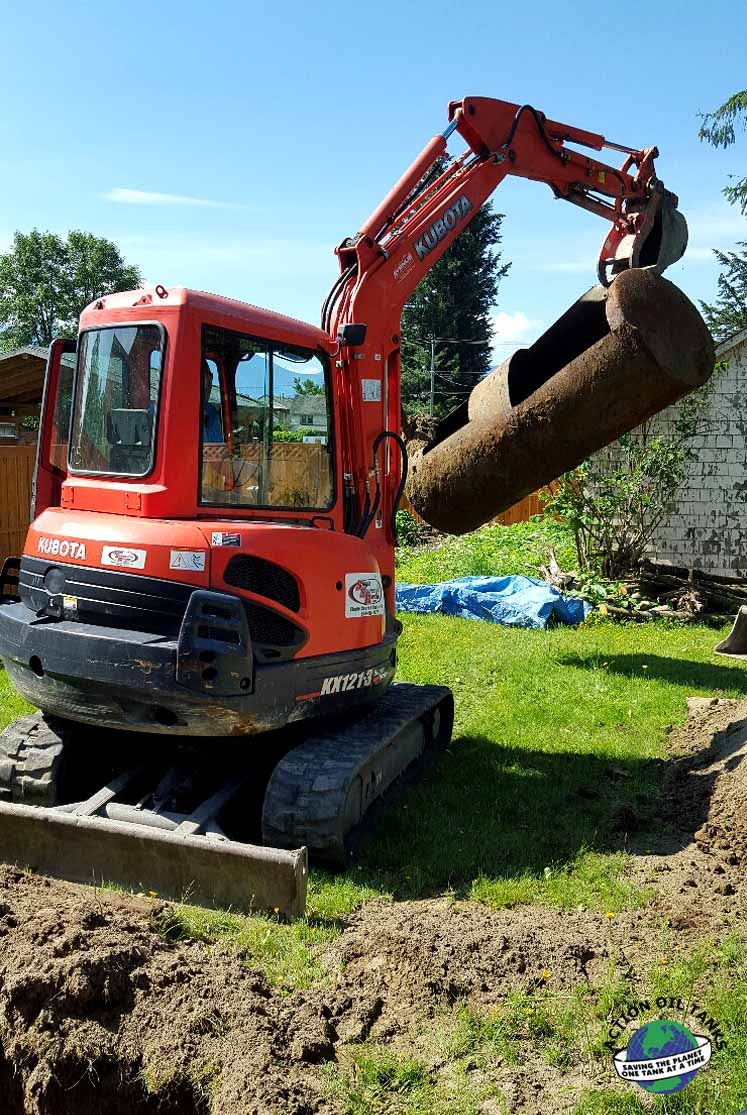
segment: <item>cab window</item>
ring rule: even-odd
[[[327,364],[316,351],[286,346],[222,328],[204,326],[201,359],[201,499],[204,504],[249,507],[328,510],[333,500],[333,464],[331,452],[331,415]]]

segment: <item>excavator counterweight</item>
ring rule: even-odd
[[[416,287],[508,175],[545,183],[554,195],[608,222],[597,269],[601,285],[587,293],[538,341],[477,385],[468,403],[442,422],[436,437],[412,453],[411,500],[427,519],[447,530],[467,531],[705,381],[713,365],[712,344],[695,308],[660,273],[684,253],[688,234],[676,198],[655,174],[656,147],[633,149],[551,119],[532,107],[481,97],[450,103],[447,128],[433,138],[364,224],[335,250],[341,272],[323,303],[321,328],[223,297],[163,285],[98,297],[81,316],[78,342],[55,341],[51,346],[39,430],[32,519],[22,555],[7,562],[0,578],[0,653],[13,684],[39,711],[0,732],[0,858],[80,881],[110,882],[174,898],[297,917],[304,909],[308,858],[344,866],[378,810],[373,806],[451,739],[454,701],[448,688],[394,683],[401,626],[395,615],[396,512],[407,478],[407,450],[400,433],[401,310]],[[462,137],[466,151],[441,166],[450,135]],[[605,149],[625,157],[619,168],[590,155]]]

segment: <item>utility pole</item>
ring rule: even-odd
[[[435,338],[432,334],[429,339],[431,347],[430,376],[430,389],[429,414],[432,418],[434,414],[435,398]]]

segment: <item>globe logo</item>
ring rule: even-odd
[[[626,1050],[622,1050],[614,1056],[615,1069],[620,1077],[638,1085],[648,1093],[663,1095],[680,1092],[709,1061],[712,1052],[710,1039],[693,1034],[685,1025],[676,1021],[655,1019],[649,1022],[635,1032],[631,1038]]]

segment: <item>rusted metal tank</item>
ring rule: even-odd
[[[518,352],[476,386],[465,404],[442,421],[431,440],[409,442],[410,468],[407,492],[414,509],[427,521],[442,531],[459,534],[475,529],[691,391],[706,383],[714,368],[714,343],[697,309],[674,284],[648,270],[634,269],[622,273],[609,288],[595,287],[588,291],[529,348]]]

